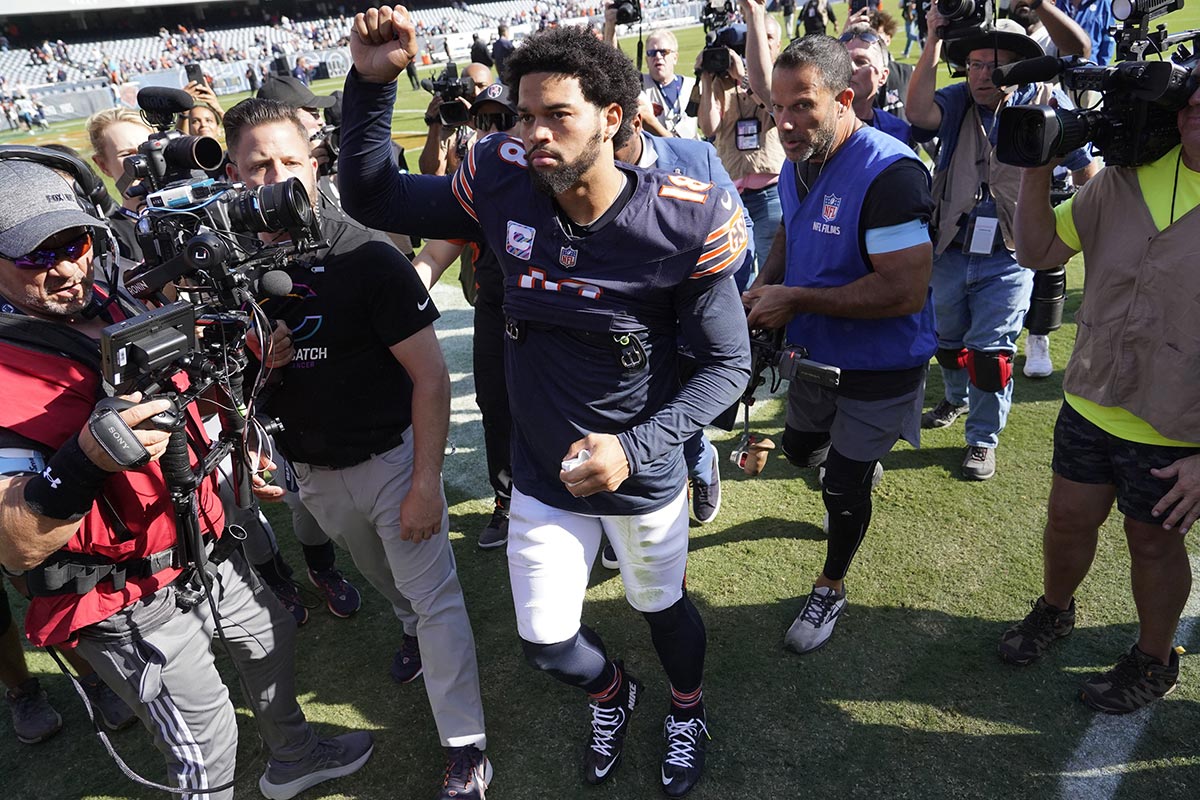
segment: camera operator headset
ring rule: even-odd
[[[209,607],[180,605],[175,584],[189,564],[178,537],[179,521],[163,488],[170,483],[158,459],[168,452],[168,443],[183,440],[193,462],[203,456],[204,437],[195,407],[173,414],[171,399],[109,398],[96,339],[107,324],[137,316],[143,307],[117,289],[100,301],[109,286],[92,287],[93,252],[103,251],[106,270],[114,244],[91,200],[104,188],[76,158],[38,148],[0,147],[0,173],[10,190],[0,208],[0,284],[8,296],[0,300],[0,480],[0,558],[6,569],[22,570],[31,599],[25,627],[30,642],[47,647],[72,642],[151,731],[178,784],[173,787],[153,783],[131,772],[97,726],[97,736],[125,774],[138,783],[175,794],[231,796],[236,730],[234,713],[211,658],[210,641],[214,627],[224,642],[224,626],[209,590]],[[230,602],[231,637],[252,635],[258,647],[242,647],[233,660],[252,698],[262,689],[272,705],[251,701],[272,754],[303,758],[317,743],[294,699],[288,617],[281,609],[258,606],[244,561],[230,557],[237,541],[231,536],[208,540],[207,568],[220,577],[223,604]],[[215,535],[222,528],[222,511],[211,475],[193,489],[196,526]],[[84,234],[49,250],[36,247],[82,227]],[[60,171],[72,176],[89,200],[82,203]],[[190,731],[220,731],[197,744]],[[80,686],[75,685],[95,725],[95,716]],[[175,433],[160,429],[169,420]]]

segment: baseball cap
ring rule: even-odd
[[[326,108],[332,106],[337,101],[331,96],[317,96],[304,84],[298,79],[292,76],[269,75],[264,81],[256,96],[261,99],[275,100],[285,105],[295,108]]]
[[[1027,35],[1023,27],[1012,19],[1005,18],[996,21],[992,27],[980,29],[979,33],[945,42],[946,59],[953,64],[964,65],[970,52],[981,49],[994,49],[1010,51],[1017,55],[1019,60],[1040,57],[1045,54],[1041,46],[1033,39]]]
[[[490,102],[498,103],[514,114],[517,113],[515,102],[508,87],[498,83],[493,83],[478,92],[474,101],[470,108],[470,114],[475,115],[483,104]]]
[[[17,258],[34,251],[42,242],[61,231],[76,227],[93,227],[101,224],[97,218],[82,210],[71,184],[49,167],[33,162],[15,159],[0,160],[0,186],[12,187],[0,195],[0,255]]]

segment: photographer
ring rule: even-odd
[[[910,127],[904,120],[877,106],[876,101],[880,91],[886,85],[890,74],[883,40],[865,23],[859,23],[846,31],[839,39],[845,46],[854,66],[851,85],[854,90],[853,106],[857,117],[864,123],[898,139],[910,147],[914,145]]]
[[[471,63],[463,71],[462,78],[450,83],[454,96],[447,97],[440,91],[435,91],[424,116],[427,132],[426,140],[418,161],[421,174],[434,175],[449,174],[456,170],[475,140],[474,128],[465,121],[461,124],[446,124],[444,120],[448,111],[441,106],[451,103],[463,106],[461,117],[467,117],[469,108],[480,91],[492,83],[492,74],[488,67],[480,63]]]
[[[677,75],[675,71],[679,57],[679,43],[673,32],[667,29],[656,29],[646,40],[647,73],[642,74],[642,96],[648,101],[652,114],[641,113],[643,128],[653,135],[694,139],[697,135],[697,122],[685,112],[695,84],[694,78]],[[617,2],[607,4],[604,17],[604,41],[616,48]]]
[[[744,297],[750,329],[786,328],[786,342],[805,348],[814,361],[841,369],[836,389],[798,378],[790,380],[783,452],[799,468],[823,465],[822,496],[828,515],[825,564],[784,642],[802,655],[826,644],[846,604],[845,575],[865,536],[872,510],[871,493],[882,472],[879,462],[901,438],[919,447],[919,419],[928,361],[936,348],[928,285],[931,264],[929,175],[912,150],[896,139],[861,123],[853,112],[852,63],[846,49],[834,38],[819,36],[795,40],[777,59],[772,75],[771,103],[788,161],[779,178],[785,218],[763,271]]]
[[[936,71],[942,55],[942,28],[948,24],[935,5],[928,14],[929,37],[914,72],[906,108],[918,142],[937,136],[941,141],[934,182],[935,259],[932,283],[938,330],[938,358],[946,388],[943,399],[921,419],[923,428],[945,428],[966,412],[966,448],[960,470],[964,479],[982,481],[994,477],[996,470],[995,450],[1012,404],[1012,375],[1016,344],[1030,300],[1033,273],[1019,265],[1014,255],[1013,223],[1020,171],[995,158],[996,122],[999,110],[1006,105],[1055,101],[1069,108],[1069,101],[1049,84],[1035,84],[1001,89],[991,84],[993,68],[1042,55],[1041,49],[1013,20],[1000,19],[991,30],[967,31],[946,43],[948,61],[967,67],[967,80],[935,91]],[[1085,149],[1077,149],[1063,162],[1080,186],[1096,168]]]
[[[293,466],[302,501],[327,533],[350,552],[357,567],[403,619],[414,615],[425,686],[443,746],[447,748],[447,781],[439,797],[460,797],[490,775],[473,637],[448,537],[448,514],[440,477],[449,420],[449,379],[432,324],[439,314],[407,259],[357,225],[322,217],[321,235],[330,246],[292,261],[284,268],[302,290],[263,303],[267,315],[282,322],[275,334],[277,344],[295,343],[283,358],[267,358],[267,366],[282,369],[282,379],[270,397],[267,410],[284,424],[276,441]],[[312,196],[317,181],[316,160],[309,156],[306,131],[296,111],[279,103],[257,99],[243,101],[226,113],[225,124],[231,162],[230,177],[257,188],[297,177]],[[334,406],[354,409],[331,426],[328,410]],[[249,342],[261,354],[263,345]]]
[[[1030,614],[1002,637],[998,652],[1006,662],[1029,665],[1075,628],[1075,592],[1085,578],[1096,554],[1099,531],[1116,499],[1131,560],[1131,587],[1140,626],[1136,644],[1108,671],[1084,681],[1082,698],[1091,708],[1111,713],[1129,713],[1170,692],[1177,684],[1180,659],[1173,646],[1175,632],[1190,591],[1192,579],[1185,536],[1200,515],[1200,390],[1194,371],[1198,357],[1194,301],[1200,289],[1196,271],[1197,205],[1200,200],[1200,90],[1195,90],[1176,118],[1182,142],[1154,162],[1135,167],[1106,167],[1070,200],[1052,209],[1049,201],[1053,164],[1022,171],[1016,221],[1016,248],[1021,263],[1038,270],[1053,268],[1082,251],[1087,284],[1077,316],[1078,334],[1063,384],[1065,398],[1055,426],[1053,476],[1043,539],[1044,591]]]
[[[778,189],[779,171],[785,159],[776,124],[767,104],[770,96],[770,65],[779,53],[781,31],[774,18],[766,13],[762,0],[742,0],[741,8],[746,20],[744,61],[733,48],[726,48],[728,69],[719,74],[705,69],[700,76],[701,96],[698,118],[701,130],[717,149],[721,161],[737,188],[743,205],[753,221],[756,263],[746,261],[734,277],[739,290],[747,288],[754,276],[756,267],[760,272],[782,217]],[[697,61],[697,71],[704,65],[703,51]],[[725,40],[718,31],[716,48]],[[737,33],[738,28],[731,26],[722,30]]]
[[[72,643],[141,719],[167,762],[171,785],[186,789],[217,787],[233,780],[237,740],[236,715],[211,653],[215,627],[221,625],[259,730],[272,756],[258,785],[269,798],[288,798],[321,781],[355,772],[370,756],[373,745],[368,732],[319,741],[296,702],[293,669],[294,622],[256,580],[232,539],[222,535],[223,516],[211,474],[197,487],[194,500],[207,547],[214,594],[194,605],[185,602],[183,551],[159,459],[167,449],[168,434],[146,423],[171,408],[170,400],[130,397],[122,410],[96,406],[101,395],[97,339],[105,326],[143,311],[125,295],[102,307],[110,289],[95,276],[96,256],[108,234],[102,221],[80,210],[69,184],[45,164],[11,157],[0,160],[0,184],[9,188],[0,207],[0,307],[6,333],[0,343],[0,445],[27,464],[0,477],[0,565],[24,573],[32,597],[26,619],[26,635],[38,646]],[[195,404],[184,411],[192,465],[207,449]],[[233,798],[232,787],[205,795],[220,800]],[[258,482],[256,493],[268,498],[279,494]]]

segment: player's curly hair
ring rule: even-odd
[[[528,74],[542,72],[567,75],[578,79],[585,99],[600,108],[615,102],[621,106],[623,119],[628,120],[638,113],[638,97],[642,87],[641,77],[629,58],[616,48],[602,42],[590,31],[581,27],[562,27],[547,29],[528,37],[507,61],[504,80],[514,93],[515,100],[519,103],[519,87],[521,78]],[[613,144],[619,147],[629,134],[624,123]]]

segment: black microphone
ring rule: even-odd
[[[290,276],[283,270],[271,270],[263,274],[260,279],[261,292],[272,297],[286,297],[292,292],[293,282]]]
[[[194,107],[194,97],[187,92],[181,89],[162,86],[148,86],[140,89],[137,94],[137,103],[140,108],[149,112],[159,112],[180,113]]]
[[[991,80],[994,86],[1016,86],[1034,83],[1053,81],[1057,79],[1066,63],[1061,59],[1053,56],[1042,56],[1036,58],[1028,59],[997,67],[992,72]]]

